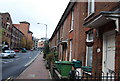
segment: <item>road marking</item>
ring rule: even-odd
[[[3,62],[3,64],[10,63],[8,62]]]
[[[7,60],[3,60],[2,63],[4,64],[9,63],[15,61],[13,59],[9,59]]]
[[[21,77],[23,73],[24,74],[29,68],[27,67],[19,76],[18,75],[16,79],[19,79],[20,75]],[[36,57],[36,59],[39,54],[40,56],[40,51],[39,51]],[[27,65],[26,63],[25,68]]]
[[[19,60],[20,58],[16,59],[14,60]]]
[[[11,76],[4,81],[12,81],[13,79],[13,77]]]
[[[38,53],[30,62],[25,65],[25,67],[29,65],[37,58],[40,53]]]

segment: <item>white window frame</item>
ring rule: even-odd
[[[66,56],[65,61],[67,61],[68,55],[68,51],[66,47]],[[67,44],[67,46],[68,46],[68,45]]]
[[[72,40],[70,40],[70,50],[69,61],[72,61]]]
[[[72,10],[71,17],[71,24],[70,31],[72,31],[74,26],[74,10]]]
[[[7,30],[10,26],[10,23],[9,22],[5,23],[7,24]]]
[[[92,34],[94,33],[91,31],[87,33],[87,37],[86,41],[89,42],[93,42],[93,38],[91,39],[89,39],[90,34]],[[92,36],[93,36],[94,35],[92,35]]]
[[[92,54],[93,52],[93,46],[91,47],[86,46],[86,66],[88,66],[88,61],[89,63],[88,58],[89,48],[92,48]],[[86,42],[93,42],[93,35],[92,35],[92,39],[89,39],[90,34],[93,34],[94,33],[90,31],[90,32],[87,33],[87,37]],[[93,58],[92,57],[92,59],[93,59]],[[91,64],[91,66],[92,66],[92,65]]]
[[[87,47],[86,58],[86,66],[88,66],[88,61],[89,63],[88,58],[88,51],[90,47],[87,46],[86,49]],[[93,49],[93,45],[91,48]],[[92,66],[91,64],[90,68]],[[93,51],[92,50],[92,52],[93,52]],[[93,58],[92,57],[92,59],[93,59]]]
[[[88,0],[88,16],[92,15],[95,11],[95,0]]]

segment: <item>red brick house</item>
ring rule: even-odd
[[[89,67],[93,68],[88,72],[82,69],[82,72],[87,74],[90,75],[97,73],[119,73],[120,71],[119,67],[120,68],[119,43],[119,39],[120,13],[120,3],[118,2],[95,2],[92,0],[93,2],[69,2],[69,3],[58,24],[51,38],[50,39],[50,45],[51,49],[55,48],[58,52],[59,58],[58,60],[65,61],[72,61],[73,59],[82,61],[82,66]]]
[[[87,51],[85,52],[90,52],[93,54],[88,53],[89,55],[87,56],[86,57],[86,61],[88,60],[87,57],[88,58],[92,57],[91,64],[93,73],[97,72],[109,73],[120,72],[120,66],[119,47],[119,37],[120,17],[120,3],[118,2],[92,2],[92,4],[88,6],[89,2],[83,7],[86,7],[85,12],[85,17],[83,25],[86,27],[89,27],[90,29],[87,33],[87,39],[88,41],[92,41],[94,43],[92,47],[88,47],[89,51],[85,50]],[[86,55],[88,54],[86,53]]]
[[[85,51],[86,49],[85,44],[86,36],[85,32],[90,28],[87,28],[83,27],[84,18],[84,14],[80,14],[84,12],[84,8],[81,6],[84,6],[85,3],[82,3],[70,2],[67,7],[60,20],[50,40],[50,43],[51,47],[57,47],[57,51],[59,52],[59,60],[61,60],[72,61],[73,59],[80,60],[84,60],[85,57],[84,56],[86,51]]]

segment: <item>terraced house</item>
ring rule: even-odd
[[[120,2],[96,2],[93,0],[89,0],[86,2],[69,2],[69,3],[58,24],[54,31],[52,36],[50,39],[50,44],[51,50],[55,50],[58,51],[58,60],[61,61],[69,61],[78,60],[82,61],[82,67],[80,71],[82,74],[91,75],[89,76],[96,74],[96,73],[100,73],[100,75],[109,73],[119,73],[120,71],[120,60],[119,47],[120,41],[119,43],[120,25]]]
[[[94,43],[92,47],[93,48],[86,48],[91,51],[92,51],[91,58],[92,56],[92,72],[102,72],[106,74],[107,73],[119,73],[120,71],[120,65],[119,48],[119,37],[120,17],[120,2],[92,2],[90,9],[86,9],[86,17],[83,24],[85,27],[89,27],[91,29],[87,34],[87,41],[92,41]],[[89,5],[85,5],[86,8]],[[90,57],[89,54],[87,58]],[[89,59],[86,59],[86,63],[87,61]],[[91,38],[93,39],[90,39]]]

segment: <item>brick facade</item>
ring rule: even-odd
[[[93,59],[92,66],[93,64],[92,69],[93,67],[92,72],[94,73],[98,72],[102,72],[103,66],[103,53],[104,55],[103,46],[103,37],[104,33],[108,32],[109,31],[113,31],[113,30],[115,31],[116,25],[115,26],[115,21],[110,21],[106,23],[105,24],[101,23],[101,26],[97,28],[96,29],[94,25],[92,28],[94,28],[94,38],[93,53]],[[120,6],[118,2],[111,2],[113,3],[109,2],[104,3],[98,2],[96,2],[95,5],[95,13],[88,17],[87,14],[87,9],[86,7],[85,14],[86,12],[85,16],[86,15],[84,23],[91,21],[91,23],[93,19],[101,13],[101,11],[107,11],[105,12],[116,11],[114,10],[119,11]],[[117,45],[115,48],[116,49],[115,52],[115,66],[114,64],[115,69],[114,72],[119,72],[119,69],[118,69],[120,65],[118,62],[119,62],[118,57],[119,59],[118,55],[117,57],[119,50]],[[116,45],[120,44],[118,42],[118,33],[115,32],[115,40],[116,41],[115,45]],[[101,50],[101,52],[99,53],[97,53],[97,48],[100,48]],[[100,36],[97,36],[97,32],[98,34]],[[87,8],[87,3],[86,6]]]
[[[12,49],[15,48],[20,48],[21,46],[21,42],[22,38],[24,35],[21,31],[16,28],[12,23],[12,21],[11,17],[9,13],[0,13],[0,14],[2,18],[1,17],[2,21],[1,19],[2,33],[2,43],[4,48],[4,45],[8,45],[8,48]]]
[[[86,44],[87,40],[87,36],[91,30],[93,33],[93,46],[92,61],[92,65],[88,67],[92,67],[92,72],[90,73],[95,74],[97,71],[97,73],[101,73],[102,72],[104,68],[104,64],[103,60],[104,56],[104,39],[105,41],[104,35],[106,32],[113,31],[115,32],[115,61],[114,68],[115,68],[114,72],[120,72],[120,68],[119,47],[119,39],[120,34],[118,29],[116,26],[115,19],[112,20],[111,16],[120,20],[118,17],[120,17],[120,6],[119,2],[95,2],[94,9],[94,13],[88,16],[88,2],[70,2],[67,7],[60,20],[51,38],[50,39],[50,47],[55,46],[57,46],[57,50],[59,55],[59,59],[57,60],[64,60],[69,61],[71,52],[70,42],[72,39],[72,54],[71,61],[72,59],[81,60],[82,62],[82,66],[87,66],[87,54],[88,56],[87,50],[88,46]],[[72,15],[72,11],[74,11],[74,19],[73,30],[70,30],[71,26]],[[120,22],[118,22],[118,26],[120,26]],[[117,16],[115,15],[113,14],[117,14]],[[117,17],[114,17],[115,16]]]
[[[24,40],[25,42],[25,46],[24,47],[28,49],[32,49],[33,45],[33,43],[32,34],[33,34],[30,30],[29,32],[30,24],[31,23],[24,21],[22,22],[19,23],[21,24],[14,24],[14,26],[18,28],[24,35],[25,36]]]

